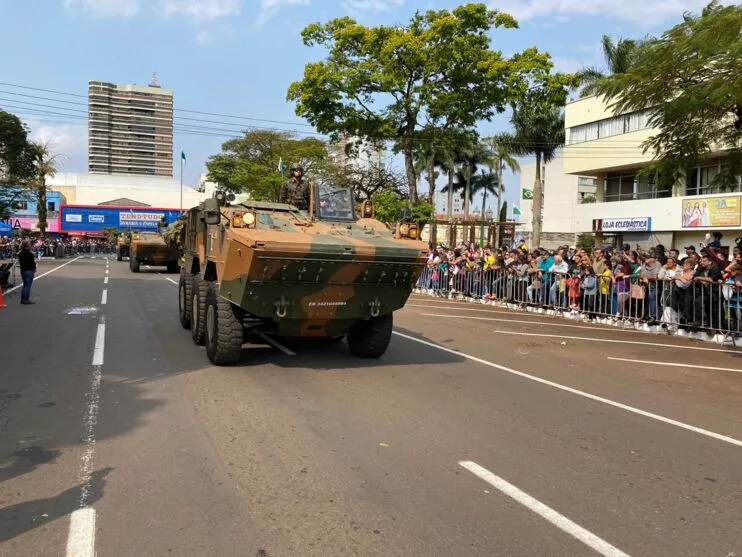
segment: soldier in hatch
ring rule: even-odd
[[[309,190],[306,183],[303,180],[303,168],[298,165],[291,165],[291,169],[292,177],[285,181],[280,190],[280,202],[290,204],[295,206],[301,210],[309,210]]]

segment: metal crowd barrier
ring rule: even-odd
[[[540,272],[535,269],[484,270],[477,268],[467,270],[437,266],[426,268],[418,280],[417,287],[424,292],[443,297],[460,297],[504,303],[522,309],[550,310],[556,315],[566,315],[587,320],[608,320],[634,329],[640,323],[670,333],[704,331],[710,334],[720,334],[733,339],[742,336],[742,289],[729,282],[708,284],[693,282],[686,284],[679,280],[659,280],[647,282],[634,275],[621,278],[580,274]]]

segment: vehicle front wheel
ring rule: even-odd
[[[206,352],[211,363],[215,365],[231,365],[236,363],[240,360],[243,337],[243,325],[240,310],[228,301],[218,295],[215,288],[210,288],[207,293],[206,308]]]
[[[364,358],[378,358],[386,352],[391,339],[393,324],[393,318],[392,313],[366,321],[359,321],[352,326],[348,334],[347,339],[350,350],[353,355]]]
[[[179,282],[179,319],[181,324],[184,329],[190,329],[191,325],[192,297],[192,284],[191,277],[187,276],[184,272],[181,272]]]
[[[123,260],[123,256],[121,250],[118,250],[117,253],[117,261],[121,262]]]
[[[140,269],[140,263],[136,257],[132,255],[130,255],[129,262],[130,270],[135,273],[138,273]]]
[[[207,293],[210,289],[211,283],[203,279],[198,275],[193,276],[191,291],[191,332],[194,343],[198,345],[203,345],[205,341],[205,323],[206,301]]]

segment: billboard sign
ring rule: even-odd
[[[5,224],[10,226],[14,230],[18,230],[25,229],[33,231],[38,231],[38,216],[12,216],[2,221]],[[55,233],[59,231],[59,224],[58,219],[50,217],[47,220],[47,226],[46,231],[50,233]]]
[[[621,233],[626,232],[651,232],[651,217],[632,217],[630,218],[606,218],[593,220],[593,232]]]
[[[164,217],[168,225],[177,220],[181,213],[180,209],[140,207],[100,206],[87,206],[63,205],[60,210],[60,232],[73,233],[99,233],[108,228],[113,228],[122,230],[155,231],[160,220]]]
[[[740,196],[727,196],[723,197],[707,197],[682,200],[682,228],[723,227],[739,227],[741,223],[740,206]]]

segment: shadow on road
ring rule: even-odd
[[[22,534],[60,518],[68,515],[79,508],[83,484],[79,484],[52,497],[29,501],[6,507],[0,509],[0,543],[8,541]],[[95,503],[102,497],[107,476],[113,468],[105,468],[92,473],[89,494],[89,504]]]
[[[60,455],[60,451],[55,449],[47,450],[40,446],[29,446],[17,451],[8,459],[0,459],[0,465],[10,459],[10,464],[1,465],[0,470],[0,482],[14,478],[35,470],[39,465],[54,461]]]

